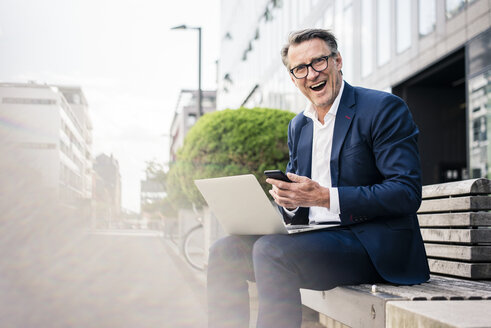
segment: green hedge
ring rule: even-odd
[[[249,109],[241,108],[234,110],[228,109],[207,114],[200,118],[196,124],[190,130],[185,139],[183,147],[178,151],[177,160],[171,167],[168,173],[168,185],[169,196],[179,206],[185,206],[191,203],[202,205],[204,201],[195,186],[193,180],[197,179],[253,173],[256,176],[265,190],[271,187],[265,183],[263,171],[269,169],[280,169],[284,170],[288,161],[287,132],[288,123],[296,115],[291,112],[277,109],[257,108]]]

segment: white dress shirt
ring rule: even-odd
[[[311,172],[311,179],[317,182],[324,187],[329,188],[330,192],[330,208],[313,206],[309,211],[309,223],[312,224],[330,221],[340,221],[340,211],[338,189],[332,187],[330,162],[335,120],[340,101],[344,88],[344,81],[343,79],[339,93],[335,99],[329,111],[324,118],[324,125],[319,121],[317,113],[310,102],[303,113],[307,117],[311,118],[313,122],[312,157]],[[285,209],[290,216],[293,216],[296,211],[289,211]]]

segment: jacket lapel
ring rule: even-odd
[[[331,153],[331,172],[332,186],[337,188],[339,177],[339,157],[342,146],[348,131],[355,115],[355,106],[354,89],[346,81],[344,88],[339,107],[336,116],[333,137],[333,141]]]
[[[304,176],[311,177],[311,172],[312,150],[313,128],[313,123],[311,119],[305,118],[307,122],[302,128],[298,144],[297,158],[298,166],[299,170],[297,174]]]

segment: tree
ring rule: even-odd
[[[147,166],[145,170],[145,173],[147,180],[153,180],[157,181],[162,184],[162,185],[165,189],[166,177],[166,173],[164,169],[164,164],[158,162],[154,160],[150,161],[147,161],[146,164]]]
[[[169,198],[168,196],[162,198],[156,199],[142,203],[142,211],[151,214],[152,218],[171,217],[175,217],[177,214],[177,208]],[[161,188],[156,188],[158,189],[166,190],[167,174],[164,169],[164,165],[155,161],[149,161],[145,170],[146,178],[145,183],[149,183],[155,185]]]
[[[269,169],[284,169],[288,161],[287,132],[288,122],[296,115],[291,112],[277,109],[257,108],[249,109],[241,108],[234,110],[229,109],[206,114],[191,129],[185,139],[184,144],[177,154],[177,160],[170,168],[167,178],[167,185],[170,198],[181,207],[188,206],[192,203],[203,206],[204,201],[194,184],[195,179],[254,173],[265,191],[271,187],[265,181],[263,171]]]

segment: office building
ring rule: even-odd
[[[181,90],[179,95],[170,130],[170,147],[169,162],[175,162],[178,149],[183,145],[185,136],[189,130],[197,121],[199,117],[198,90]],[[216,91],[202,91],[202,106],[203,114],[205,114],[216,110]]]
[[[82,175],[83,194],[84,198],[90,198],[92,193],[92,159],[91,148],[93,142],[92,133],[93,128],[91,118],[90,118],[88,105],[80,87],[66,86],[58,86],[58,90],[62,93],[64,98],[66,99],[72,110],[74,115],[79,122],[80,127],[82,131],[82,138],[88,146],[83,149],[83,156],[85,159],[86,164],[85,171]]]
[[[487,122],[490,115],[491,63],[491,16],[489,0],[305,0],[254,0],[250,1],[221,1],[221,42],[217,99],[217,109],[259,106],[286,109],[299,112],[305,108],[306,101],[292,83],[288,72],[282,64],[280,50],[291,31],[309,27],[330,28],[337,37],[343,64],[344,79],[350,84],[392,92],[406,100],[421,131],[419,141],[423,173],[423,184],[435,183],[475,177],[491,177],[491,150],[486,131],[491,131],[491,122]]]
[[[92,139],[92,126],[88,109],[88,105],[82,90],[78,87],[68,87],[33,83],[0,83],[0,119],[2,123],[0,130],[2,141],[6,146],[4,155],[16,160],[19,168],[27,168],[36,175],[39,183],[47,193],[51,193],[59,200],[62,205],[78,210],[81,216],[90,216],[90,210],[92,194],[92,157],[91,153]]]
[[[119,162],[114,158],[112,154],[109,156],[105,154],[99,154],[95,159],[94,165],[93,202],[94,206],[95,222],[93,222],[93,226],[105,227],[111,227],[113,223],[121,219],[121,178],[119,166]]]

